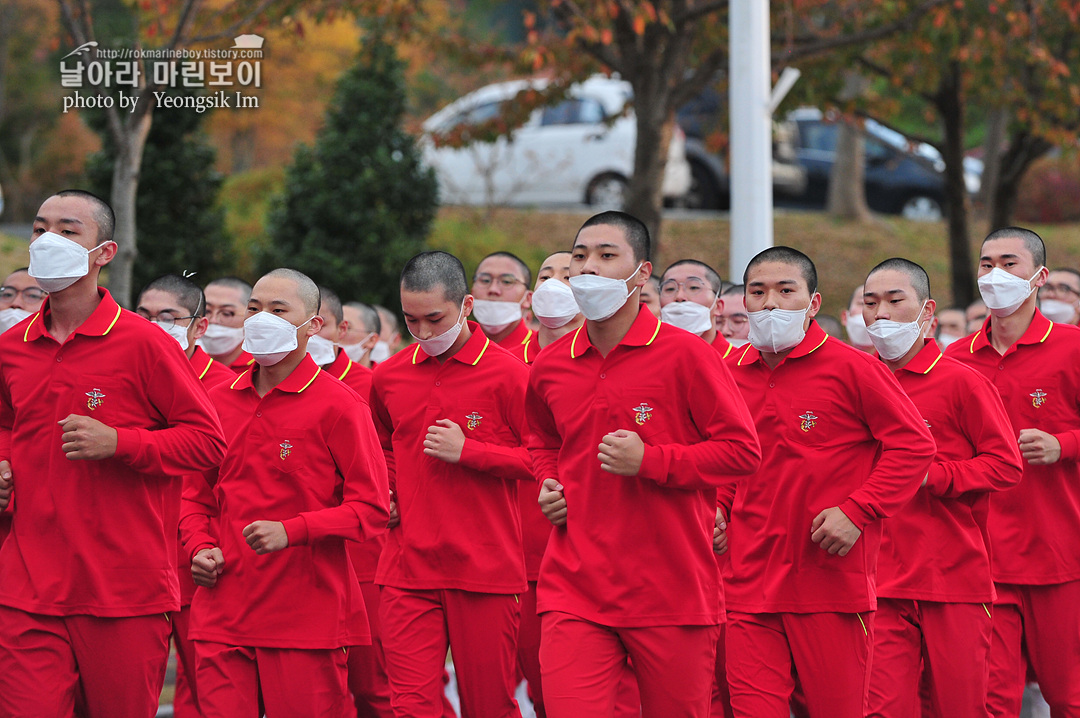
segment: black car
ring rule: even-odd
[[[712,88],[708,88],[677,110],[676,119],[685,134],[685,156],[691,168],[692,178],[691,189],[683,202],[690,209],[728,209],[730,205],[730,181],[726,156],[710,151],[705,139],[726,125],[727,99]],[[788,128],[783,125],[775,125],[774,131],[772,172],[774,195],[784,197],[800,197],[806,193],[806,171],[798,164]]]
[[[865,138],[865,193],[868,207],[876,212],[902,215],[907,218],[932,221],[943,218],[945,183],[939,161],[907,152],[868,130],[863,130]],[[827,199],[830,175],[835,160],[837,139],[840,128],[838,122],[826,120],[816,111],[799,110],[791,114],[788,119],[797,128],[796,157],[807,173],[806,191],[798,200],[814,206],[825,206]]]

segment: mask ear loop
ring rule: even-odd
[[[931,324],[933,319],[933,314],[925,325],[920,326],[919,335],[915,342],[926,338],[926,331]],[[920,308],[919,313],[916,319],[916,322],[921,324],[920,320],[923,312],[928,304],[929,296],[922,304]]]

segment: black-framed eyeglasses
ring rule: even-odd
[[[144,318],[151,322],[159,324],[162,328],[168,330],[175,326],[176,322],[187,319],[191,319],[198,318],[194,315],[177,317],[168,312],[163,312],[153,317],[141,312],[137,312]]]
[[[1043,290],[1048,290],[1060,294],[1070,294],[1076,296],[1080,296],[1080,291],[1064,283],[1053,284],[1047,283],[1043,288]],[[0,298],[3,298],[2,289],[0,289]]]
[[[18,289],[14,287],[4,286],[0,288],[0,301],[7,302],[12,302],[21,294],[27,301],[34,302],[38,302],[42,301],[48,296],[47,292],[37,287],[30,287],[23,289]]]
[[[497,277],[488,273],[482,273],[474,276],[473,282],[484,287],[490,287],[494,281],[498,281],[501,287],[508,289],[512,288],[517,284],[525,284],[525,282],[517,277],[509,273],[500,275]]]

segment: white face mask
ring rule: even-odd
[[[867,326],[861,312],[852,313],[849,311],[845,328],[851,344],[858,346],[865,347],[870,346],[872,342],[870,336],[867,331]]]
[[[245,319],[243,349],[252,354],[256,362],[264,367],[276,364],[298,347],[297,331],[313,319],[314,315],[300,325],[295,325],[283,318],[268,312],[259,312]]]
[[[867,327],[868,334],[880,357],[888,361],[892,361],[900,358],[921,338],[923,330],[919,320],[926,305],[925,300],[915,321],[903,323],[883,319],[877,320]]]
[[[316,364],[322,366],[332,363],[336,358],[336,353],[335,344],[329,340],[317,335],[314,335],[308,338],[307,350]]]
[[[464,322],[464,313],[463,315],[464,299],[457,323],[445,332],[437,336],[426,339],[421,339],[412,333],[411,327],[409,330],[410,334],[417,340],[424,352],[433,357],[437,357],[443,354],[454,344],[461,332]]]
[[[188,336],[188,331],[189,327],[179,325],[174,323],[171,327],[167,328],[159,322],[150,322],[159,328],[178,342],[182,350],[186,351],[189,347]]]
[[[960,340],[962,337],[952,335],[948,334],[940,334],[937,339],[937,340],[943,349]]]
[[[626,302],[633,292],[626,286],[626,282],[635,276],[644,263],[640,263],[633,273],[625,279],[618,279],[603,277],[596,275],[580,275],[568,278],[576,301],[587,320],[603,321],[614,315]]]
[[[1039,272],[1026,280],[1009,273],[1000,268],[995,267],[988,273],[978,279],[978,287],[983,300],[987,307],[994,316],[1001,317],[1009,316],[1017,311],[1035,289],[1031,285],[1031,280],[1038,276]]]
[[[45,291],[52,293],[64,290],[89,273],[89,254],[104,246],[108,241],[102,243],[90,250],[67,238],[51,232],[45,232],[30,243],[30,261],[28,274],[36,280],[39,287]]]
[[[760,351],[770,353],[780,353],[793,348],[799,344],[805,336],[803,325],[810,305],[802,310],[790,310],[778,309],[748,312],[749,326],[749,342]]]
[[[244,327],[228,327],[218,324],[210,323],[203,337],[197,341],[197,345],[202,346],[207,353],[213,357],[225,356],[237,348],[244,340]]]
[[[373,363],[380,363],[384,362],[392,356],[388,342],[380,340],[371,351],[370,358]]]
[[[672,325],[694,334],[701,335],[712,328],[712,312],[713,304],[707,307],[695,302],[687,301],[680,302],[673,301],[661,308],[661,321]]]
[[[372,332],[367,335],[364,339],[357,343],[348,345],[341,345],[341,348],[352,361],[360,361],[361,359],[367,351],[362,346],[376,333]]]
[[[532,311],[542,325],[550,329],[556,329],[565,325],[575,318],[580,312],[573,290],[563,282],[554,278],[543,281],[533,294],[532,303]]]
[[[496,334],[502,331],[521,320],[522,316],[522,308],[520,303],[505,301],[498,301],[474,299],[473,315],[486,334]]]
[[[1076,313],[1076,305],[1052,299],[1045,299],[1040,302],[1040,312],[1050,320],[1056,323],[1067,323],[1071,321]]]
[[[731,337],[726,340],[735,348],[740,348],[744,346],[749,343],[749,339],[743,339]]]
[[[27,317],[31,316],[31,313],[18,308],[7,308],[0,311],[0,334],[11,328]]]

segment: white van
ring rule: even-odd
[[[435,139],[464,123],[476,126],[499,116],[504,105],[528,87],[542,89],[547,82],[540,79],[504,82],[483,87],[448,105],[425,121],[422,145],[425,162],[437,172],[442,204],[487,205],[524,205],[586,203],[604,209],[623,208],[633,167],[637,122],[628,104],[632,102],[632,89],[627,81],[598,76],[573,86],[564,102],[535,110],[522,127],[492,142],[476,142],[461,148],[437,147]],[[680,203],[691,187],[691,171],[685,156],[685,137],[677,128],[670,143],[662,193],[667,202]]]

